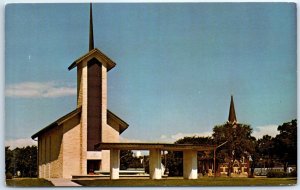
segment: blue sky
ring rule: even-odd
[[[171,142],[185,135],[210,135],[214,126],[227,121],[231,93],[234,97],[238,121],[251,125],[256,136],[276,133],[276,126],[296,118],[297,108],[296,80],[297,76],[296,49],[296,6],[291,3],[249,3],[219,4],[200,3],[158,4],[149,3],[145,4],[94,4],[93,9],[95,46],[116,62],[117,66],[108,73],[108,108],[127,122],[130,126],[122,135],[123,139],[148,141]],[[26,139],[39,130],[72,110],[76,107],[76,70],[67,71],[67,68],[72,62],[88,51],[89,4],[11,4],[6,7],[5,34],[5,54],[6,58],[5,73],[6,94],[5,105],[5,140]]]

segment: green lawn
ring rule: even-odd
[[[198,179],[194,180],[174,179],[149,180],[151,179],[128,179],[110,180],[106,179],[90,180],[72,180],[75,182],[80,184],[84,186],[276,186],[281,185],[285,186],[290,185],[296,185],[298,179],[294,178],[214,178],[208,178],[203,178]]]
[[[34,187],[49,186],[47,187],[52,186],[54,185],[51,182],[44,179],[38,178],[16,178],[12,179],[7,179],[6,181],[6,185],[12,187],[16,186],[19,187],[31,187],[36,186]]]

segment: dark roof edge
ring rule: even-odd
[[[95,52],[97,52],[101,54],[105,60],[111,64],[111,66],[107,68],[107,71],[111,70],[114,66],[115,68],[116,63],[113,61],[107,56],[97,48],[95,48],[91,50],[82,56],[80,57],[71,64],[68,68],[68,70],[71,70],[76,67],[78,63],[82,61],[82,60]]]
[[[76,61],[74,61],[68,68],[68,70],[71,70],[76,67]]]
[[[63,116],[49,125],[39,131],[31,136],[32,139],[34,139],[40,135],[42,133],[43,133],[52,128],[59,125],[60,124],[66,121],[67,120],[71,119],[71,118],[81,112],[81,107],[79,107],[69,113]]]
[[[157,143],[129,142],[121,142],[119,143],[99,143],[95,145],[94,146],[96,150],[104,150],[115,149],[124,150],[122,149],[131,150],[148,150],[153,148],[157,148],[163,150],[177,150],[196,150],[200,151],[213,150],[216,148],[216,145],[207,145],[205,144],[201,145],[189,144],[185,144]]]

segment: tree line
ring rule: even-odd
[[[8,145],[6,148],[5,146],[5,171],[7,179],[13,177],[11,176],[28,177],[37,177],[37,146],[29,146],[21,148],[15,148],[12,151]]]

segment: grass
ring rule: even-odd
[[[51,182],[41,178],[15,178],[13,179],[7,179],[6,181],[6,185],[12,187],[35,187],[33,186],[38,187],[47,186],[45,187],[53,186],[53,184]]]
[[[217,178],[211,178],[205,177],[198,179],[194,180],[176,179],[163,179],[159,180],[141,179],[128,179],[110,180],[106,179],[88,180],[72,180],[75,182],[84,186],[277,186],[282,185],[280,186],[296,185],[297,181],[297,178],[227,178],[223,177]]]

